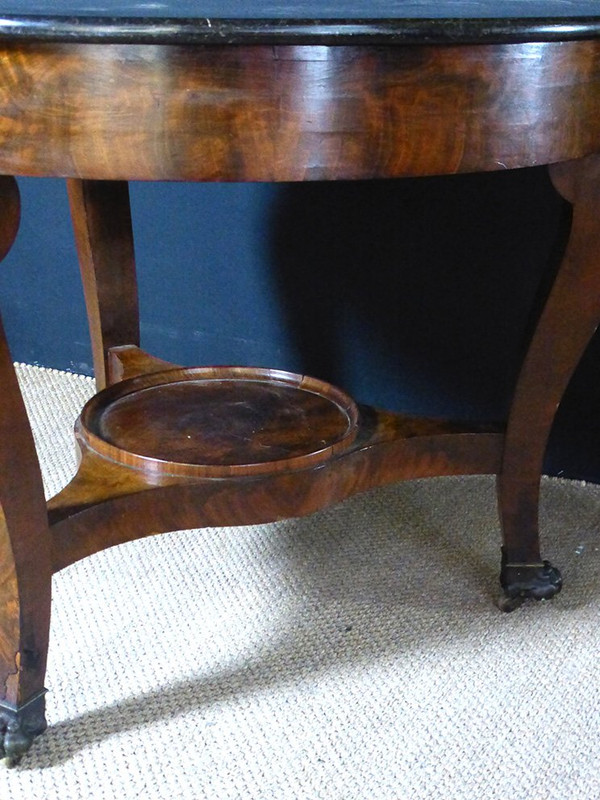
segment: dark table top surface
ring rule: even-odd
[[[600,36],[600,0],[44,0],[0,0],[0,38],[94,41],[242,43],[246,42],[347,43],[366,40],[387,42],[552,40]]]
[[[436,18],[457,16],[462,18],[493,17],[563,17],[600,14],[600,0],[0,0],[0,12],[19,14],[70,15],[134,17],[140,18],[157,17],[194,18],[212,16],[219,18],[324,19],[328,18],[345,19],[432,17]]]

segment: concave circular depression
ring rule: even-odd
[[[99,407],[85,419],[90,431],[106,442],[122,450],[144,457],[183,464],[214,466],[250,465],[297,458],[322,451],[352,436],[356,421],[352,402],[336,390],[329,396],[284,382],[230,379],[189,379],[140,388],[115,399],[104,407]]]

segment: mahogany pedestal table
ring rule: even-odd
[[[99,394],[87,404],[75,426],[82,459],[77,474],[65,489],[46,504],[35,448],[6,341],[0,336],[0,735],[0,755],[14,764],[46,726],[44,688],[53,573],[102,549],[145,536],[183,528],[258,523],[307,514],[363,490],[408,478],[464,474],[496,474],[503,536],[501,582],[508,608],[527,597],[550,598],[561,588],[560,574],[541,557],[538,533],[539,480],[548,433],[566,385],[600,319],[600,20],[597,0],[481,0],[476,3],[378,0],[245,2],[241,13],[233,0],[106,1],[101,6],[72,0],[0,2],[0,257],[9,251],[19,224],[19,197],[14,175],[66,178],[88,313]],[[391,178],[519,168],[547,164],[554,187],[573,206],[570,239],[525,355],[505,426],[481,426],[415,418],[359,406],[342,391],[313,378],[266,369],[205,367],[183,368],[156,359],[140,348],[134,255],[127,180],[284,181]]]

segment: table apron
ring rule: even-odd
[[[0,174],[113,179],[227,181],[288,181],[378,178],[498,170],[568,160],[600,151],[600,40],[484,45],[355,47],[351,46],[203,46],[60,44],[5,44],[0,47]]]

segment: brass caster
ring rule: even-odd
[[[8,704],[0,702],[0,759],[9,767],[16,766],[31,746],[35,738],[43,732],[47,726],[45,715],[45,690],[32,698],[20,708],[15,708]]]
[[[500,609],[507,612],[515,610],[528,598],[539,600],[548,600],[554,597],[562,589],[562,578],[560,572],[547,561],[536,564],[529,564],[509,563],[503,551],[500,579],[503,594],[498,603]]]

